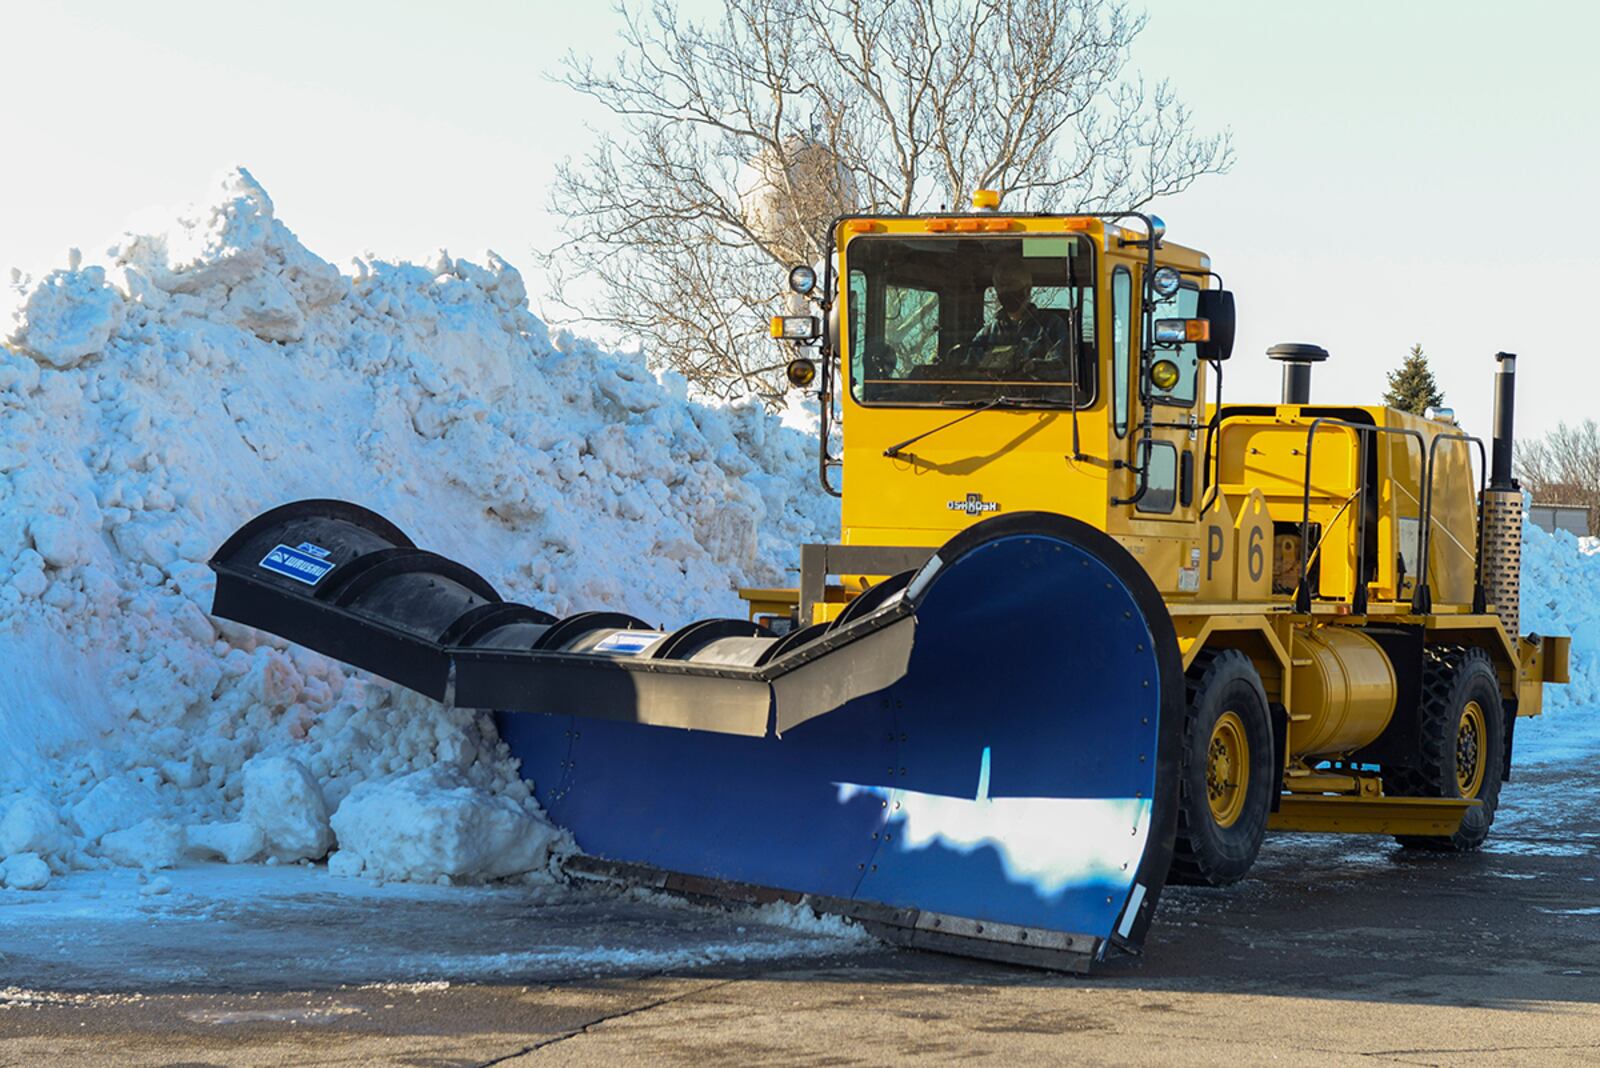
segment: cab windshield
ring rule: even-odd
[[[847,251],[851,388],[858,403],[903,406],[975,406],[1003,398],[1017,404],[1045,407],[1088,406],[1095,396],[1095,328],[1092,247],[1084,236],[1059,235],[942,237],[860,237],[850,243]]]

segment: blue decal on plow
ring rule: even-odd
[[[336,566],[327,560],[298,549],[279,544],[262,559],[258,566],[307,584],[314,586]]]

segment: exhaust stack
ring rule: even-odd
[[[1513,476],[1515,354],[1500,352],[1495,357],[1499,364],[1496,376],[1493,433],[1489,481],[1482,506],[1484,564],[1483,569],[1486,599],[1500,617],[1506,630],[1514,640],[1519,636],[1520,556],[1522,539],[1523,501],[1520,486]]]
[[[1329,359],[1329,353],[1318,345],[1299,343],[1280,343],[1267,350],[1268,358],[1283,362],[1282,391],[1282,404],[1304,405],[1310,403],[1311,366]]]
[[[1500,351],[1495,357],[1499,365],[1496,376],[1494,410],[1494,421],[1489,488],[1493,490],[1509,490],[1518,488],[1512,474],[1512,459],[1514,426],[1515,354]]]

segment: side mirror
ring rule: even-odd
[[[1235,336],[1236,316],[1233,292],[1223,289],[1209,289],[1199,291],[1196,317],[1209,321],[1209,339],[1197,344],[1197,356],[1203,360],[1225,360],[1231,357]]]

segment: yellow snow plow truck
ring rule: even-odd
[[[1492,446],[1457,427],[1450,413],[1312,403],[1310,373],[1328,354],[1314,345],[1276,345],[1284,389],[1279,403],[1223,404],[1220,386],[1234,336],[1234,301],[1204,255],[1165,240],[1161,221],[1145,215],[1005,214],[985,191],[970,212],[839,218],[823,268],[791,271],[792,314],[772,320],[772,335],[796,346],[790,380],[820,394],[819,474],[831,493],[842,478],[841,544],[800,546],[797,588],[743,590],[750,616],[658,629],[614,606],[563,618],[508,601],[469,567],[425,551],[381,517],[346,501],[298,501],[249,521],[216,552],[215,614],[269,630],[446,702],[490,710],[545,807],[585,851],[571,871],[720,897],[808,899],[904,944],[1076,970],[1142,941],[1166,881],[1227,885],[1247,874],[1269,829],[1391,835],[1415,849],[1472,850],[1486,839],[1510,765],[1516,719],[1540,712],[1543,683],[1566,681],[1568,640],[1518,634],[1521,496],[1511,476],[1514,357],[1500,352]]]

